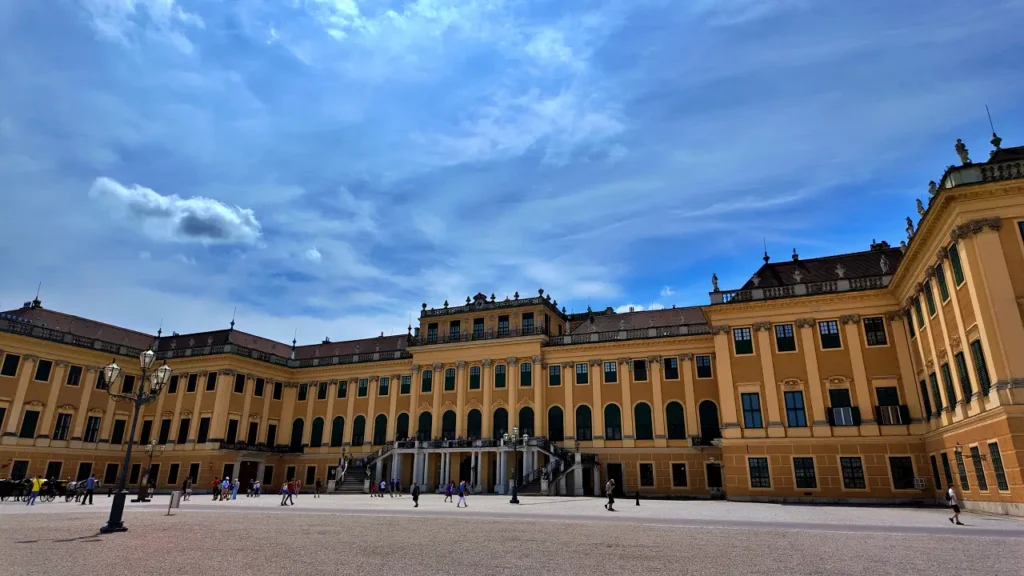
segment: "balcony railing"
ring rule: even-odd
[[[807,296],[822,294],[880,289],[888,286],[892,276],[886,275],[873,277],[844,279],[814,283],[805,283],[776,287],[756,288],[745,290],[720,291],[709,293],[711,304],[723,304]]]
[[[892,405],[888,406],[875,406],[876,420],[881,425],[903,425],[910,424],[910,419],[909,410],[907,405]]]
[[[828,423],[832,426],[857,426],[861,424],[861,417],[859,408],[855,407],[829,407],[827,410]]]
[[[940,186],[946,188],[972,184],[1018,179],[1024,179],[1024,160],[1014,160],[993,164],[971,164],[950,169]]]
[[[450,334],[444,335],[433,335],[414,337],[409,342],[409,346],[418,346],[480,341],[516,337],[545,335],[545,327],[542,323],[531,328],[525,328],[502,330],[477,331],[461,333],[457,335]]]
[[[218,448],[221,450],[227,450],[253,452],[280,453],[302,453],[304,448],[300,447],[293,447],[289,445],[282,445],[272,446],[260,443],[254,444],[239,442],[232,442],[220,441]]]
[[[598,332],[581,333],[559,336],[551,336],[548,340],[548,346],[558,346],[642,339],[700,335],[711,335],[711,327],[706,324],[690,324],[682,325]]]

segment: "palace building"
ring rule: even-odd
[[[949,167],[918,205],[919,221],[907,220],[907,240],[896,246],[872,241],[864,251],[820,258],[764,262],[738,290],[719,289],[716,277],[707,305],[621,313],[610,308],[571,315],[541,289],[528,297],[477,294],[456,306],[423,307],[417,326],[404,335],[305,345],[281,343],[233,329],[191,334],[146,334],[48,309],[37,299],[0,317],[0,476],[82,478],[94,472],[107,486],[117,482],[131,425],[131,405],[114,401],[106,389],[131,390],[140,372],[138,354],[151,347],[174,371],[168,386],[140,414],[129,478],[136,485],[148,469],[159,490],[169,489],[190,475],[201,489],[223,475],[260,480],[275,489],[290,476],[307,483],[334,477],[343,456],[371,457],[370,475],[434,488],[446,480],[467,480],[480,493],[506,492],[513,475],[525,491],[594,495],[613,477],[626,494],[775,501],[936,502],[952,483],[966,508],[1024,516],[1024,147],[1001,149],[996,137],[989,159],[974,164],[959,143],[960,165]],[[115,358],[125,377],[105,383],[101,368]],[[529,438],[515,452],[500,438],[513,430]],[[363,480],[351,466],[341,487]]]

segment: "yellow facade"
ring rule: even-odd
[[[757,500],[897,502],[937,500],[952,482],[966,507],[1024,516],[1024,321],[1024,149],[997,150],[988,162],[951,167],[934,189],[916,227],[908,223],[908,243],[900,249],[874,242],[869,251],[820,259],[767,263],[740,290],[710,292],[710,306],[617,314],[609,310],[567,316],[548,295],[500,300],[480,294],[458,307],[424,308],[415,334],[295,347],[232,330],[157,338],[44,309],[38,301],[0,316],[0,474],[74,477],[90,471],[109,483],[122,463],[131,407],[116,402],[98,386],[98,369],[115,357],[126,373],[139,372],[134,356],[155,340],[157,353],[174,369],[175,383],[142,411],[134,441],[158,440],[157,487],[167,489],[191,473],[202,488],[226,473],[256,475],[277,486],[288,477],[325,479],[343,451],[359,458],[402,438],[489,438],[515,427],[597,459],[585,470],[582,493],[598,491],[609,477],[617,477],[627,493]],[[435,486],[442,460],[456,481],[465,470],[469,449],[451,459],[436,451],[425,454],[422,477]],[[494,452],[483,452],[478,461],[484,490],[491,492],[505,475]],[[402,453],[399,473],[407,486],[414,474],[414,456]],[[148,459],[139,448],[132,462],[142,471]]]

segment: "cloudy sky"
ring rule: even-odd
[[[984,5],[942,0],[135,0],[0,0],[0,308],[14,308],[33,297],[39,281],[45,306],[146,331],[196,331],[226,327],[237,306],[238,328],[285,341],[310,342],[402,332],[421,304],[459,303],[475,292],[533,295],[541,287],[568,308],[706,304],[711,273],[718,273],[723,289],[740,286],[760,264],[763,240],[774,259],[786,259],[795,247],[803,258],[865,249],[874,237],[898,244],[915,199],[956,159],[952,143],[963,137],[977,160],[988,156],[987,103],[1006,145],[1024,144],[1023,1],[991,0]]]

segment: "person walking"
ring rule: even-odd
[[[183,500],[188,502],[192,493],[192,477],[186,477],[184,481],[182,486]]]
[[[319,498],[322,488],[322,482],[320,478],[315,479],[314,488],[314,498]]]
[[[260,497],[261,491],[262,486],[260,481],[256,480],[253,485],[253,496],[257,498]]]
[[[947,493],[947,499],[954,514],[949,518],[950,522],[956,525],[965,525],[959,520],[960,509],[954,487],[951,483]]]
[[[215,478],[212,484],[213,501],[218,501],[220,496],[221,482],[220,480]]]
[[[294,505],[293,497],[294,487],[294,482],[290,480],[282,484],[281,492],[282,496],[281,506]]]
[[[231,499],[233,500],[237,499],[237,494],[239,490],[240,486],[240,481],[236,478],[233,483],[232,486],[232,494]]]
[[[468,491],[468,488],[464,480],[459,483],[458,489],[458,497],[457,508],[461,506],[464,507],[468,507],[468,504],[466,500],[466,495]]]
[[[453,488],[452,483],[448,483],[445,487],[445,495],[444,502],[454,501],[453,498]]]
[[[608,502],[603,506],[609,511],[614,511],[613,504],[614,506],[614,495],[615,483],[614,479],[610,479],[606,484],[605,490],[608,498]]]
[[[379,488],[379,496],[380,498],[384,498],[384,493],[388,490],[387,483],[385,480],[381,480]]]
[[[414,481],[412,487],[411,491],[412,499],[414,503],[414,508],[418,506],[418,502],[420,494],[420,488],[417,482]]]
[[[93,496],[95,488],[96,479],[94,474],[92,474],[85,480],[85,492],[82,498],[81,505],[85,505],[87,499],[90,506],[93,504]]]
[[[36,498],[37,500],[38,495],[42,488],[43,482],[42,478],[33,477],[29,479],[30,487],[30,493],[26,505],[34,505]]]

